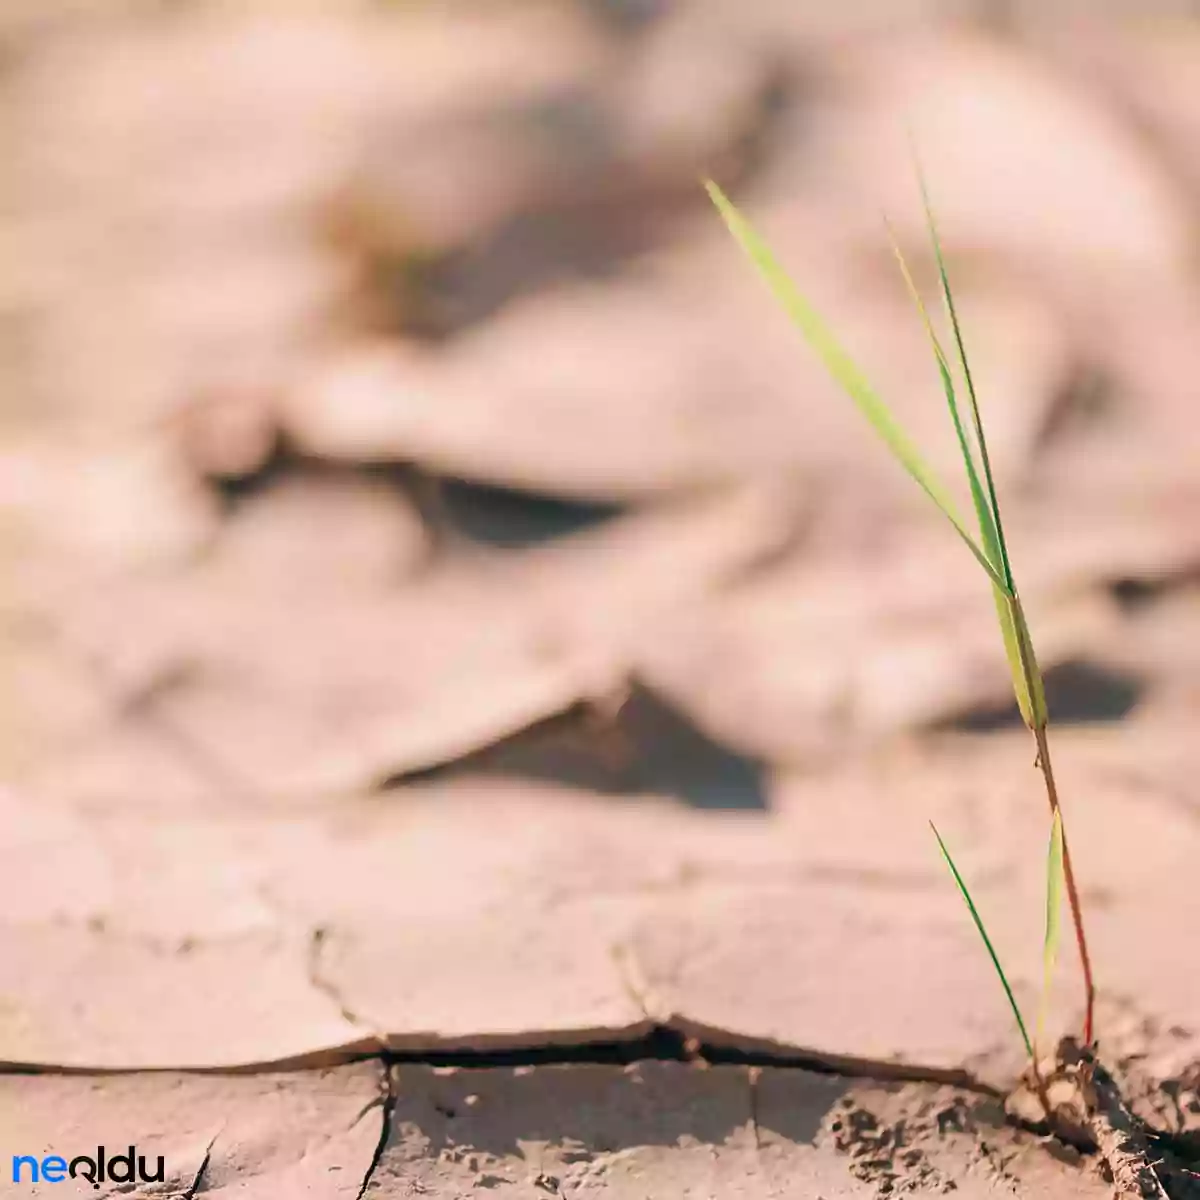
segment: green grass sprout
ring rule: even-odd
[[[988,953],[1005,993],[1030,1060],[1035,1062],[1034,1043],[1031,1039],[1011,986],[989,935],[968,888],[936,826],[931,820],[930,825],[942,854]]]
[[[960,517],[949,494],[821,316],[791,280],[764,239],[714,182],[704,184],[727,228],[833,378],[851,398],[906,471],[937,506],[989,578],[1017,705],[1037,747],[1036,764],[1042,774],[1055,832],[1052,838],[1072,917],[1085,988],[1084,1045],[1092,1045],[1095,991],[1079,899],[1047,739],[1048,715],[1043,681],[1011,566],[977,394],[925,179],[918,163],[917,173],[944,310],[952,333],[954,362],[946,352],[894,234],[890,241],[903,278],[927,333],[964,465],[979,533],[975,536]],[[991,945],[971,905],[990,952]],[[964,898],[971,901],[955,871]]]
[[[830,330],[821,316],[799,291],[781,268],[768,246],[715,183],[708,182],[706,188],[730,231],[766,281],[784,309],[798,327],[833,377],[856,404],[905,469],[950,522],[979,563],[997,586],[1005,587],[1004,580],[958,514],[953,500],[861,372]]]
[[[962,421],[952,370],[896,237],[889,227],[893,250],[910,296],[918,310],[931,343],[966,472],[979,527],[983,550],[992,568],[991,576],[996,609],[1018,706],[1024,721],[1031,729],[1046,717],[1044,692],[1027,634],[1032,671],[1026,672],[1021,650],[1022,641],[1017,629],[1024,619],[1018,603],[997,503],[979,412],[947,279],[938,248],[939,270],[946,307],[954,326],[960,367],[966,380],[976,439],[979,445],[987,491],[985,495],[969,437]],[[930,224],[937,247],[936,228]]]
[[[1046,904],[1045,931],[1043,949],[1043,979],[1035,1028],[1034,1045],[1040,1046],[1048,1007],[1055,965],[1057,960],[1060,937],[1060,923],[1063,877],[1063,832],[1061,814],[1056,811],[1053,815],[1047,860]]]

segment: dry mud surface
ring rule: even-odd
[[[163,1074],[88,1078],[12,1077],[0,1082],[0,1106],[12,1144],[33,1150],[45,1146],[94,1156],[97,1141],[114,1155],[129,1145],[164,1156],[164,1184],[120,1189],[120,1194],[328,1198],[497,1195],[527,1198],[617,1196],[864,1197],[913,1194],[1097,1197],[1109,1194],[1096,1169],[1065,1152],[1047,1153],[1036,1137],[1009,1126],[996,1100],[935,1084],[879,1084],[794,1069],[703,1066],[653,1061],[634,1064],[457,1068],[362,1063],[324,1070],[234,1077]],[[41,1185],[22,1194],[59,1195],[58,1185]]]
[[[1023,1065],[1011,1015],[929,836],[934,819],[971,884],[1027,1014],[1040,984],[1046,812],[978,571],[776,316],[707,208],[695,179],[715,174],[761,223],[940,469],[956,456],[921,329],[893,273],[877,217],[882,204],[926,287],[930,269],[898,111],[918,133],[962,306],[1018,578],[1047,680],[1056,760],[1099,982],[1100,1049],[1177,1198],[1200,1186],[1200,746],[1200,289],[1194,252],[1200,200],[1200,25],[1165,6],[912,3],[826,7],[796,3],[368,5],[9,2],[0,13],[0,250],[0,1064],[0,1189],[11,1154],[161,1153],[162,1184],[79,1186],[79,1194],[197,1197],[581,1196],[1109,1196],[1101,1160],[1005,1119],[1003,1100]],[[1074,956],[1064,948],[1047,1034],[1078,1028],[1081,992]],[[71,1194],[51,1181],[18,1194]]]

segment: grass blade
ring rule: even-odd
[[[965,384],[991,510],[1005,591],[1011,594],[1015,590],[983,425],[962,331],[946,268],[940,239],[925,177],[917,159],[916,168],[926,220],[934,252],[944,305],[951,325],[960,366]]]
[[[987,489],[985,495],[968,438],[959,414],[949,363],[934,333],[931,321],[893,236],[893,246],[908,286],[932,340],[969,481],[985,551],[1003,582],[1002,586],[993,580],[994,600],[1016,700],[1023,720],[1030,729],[1045,726],[1047,714],[1043,683],[1033,652],[1032,643],[1016,593],[977,396],[927,187],[918,162],[917,169],[925,215],[931,239],[944,304],[952,329],[960,367],[966,387],[973,427]]]
[[[984,944],[1001,983],[1020,1032],[1025,1047],[1030,1059],[1034,1059],[1034,1049],[1023,1018],[1009,982],[980,915],[967,887],[953,860],[951,855],[935,825],[931,820],[930,825],[933,831],[942,855],[966,904],[976,928]]]
[[[832,376],[855,403],[908,473],[943,513],[996,586],[1008,590],[1006,580],[971,534],[957,513],[949,495],[924,462],[916,448],[821,317],[795,286],[779,264],[769,246],[715,183],[709,181],[705,186],[728,229]]]
[[[1021,715],[1028,727],[1033,730],[1045,727],[1049,719],[1043,681],[1036,659],[1031,638],[1020,601],[1015,594],[1006,595],[994,587],[997,612],[1013,682],[1013,686]]]
[[[923,323],[932,347],[963,460],[978,522],[984,550],[997,573],[1003,572],[999,535],[991,505],[984,493],[969,440],[961,418],[950,365],[894,232],[889,224],[888,231],[894,253],[907,289]]]
[[[1061,813],[1056,809],[1053,815],[1047,862],[1046,917],[1043,956],[1043,977],[1035,1030],[1035,1045],[1040,1044],[1058,952],[1060,937],[1060,920],[1063,880],[1063,849],[1064,843]]]

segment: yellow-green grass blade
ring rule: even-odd
[[[1045,686],[1038,663],[1037,655],[1033,653],[1033,640],[1019,596],[1014,593],[1004,597],[1001,627],[1004,637],[1004,650],[1008,655],[1008,664],[1013,673],[1013,689],[1016,693],[1016,700],[1027,725],[1033,730],[1044,730],[1050,717],[1046,704]]]
[[[1063,850],[1064,840],[1061,813],[1057,808],[1053,815],[1047,862],[1046,915],[1043,956],[1043,978],[1035,1029],[1035,1045],[1040,1046],[1059,947],[1063,881]]]
[[[889,236],[905,285],[923,323],[931,344],[966,471],[985,553],[998,575],[1003,573],[1002,559],[997,529],[989,502],[983,491],[970,443],[961,418],[951,368],[922,297],[916,285],[895,233],[888,224]]]
[[[1002,985],[1029,1057],[1034,1059],[1034,1049],[1023,1018],[1009,982],[973,899],[951,855],[935,825],[931,820],[930,824],[942,855],[965,902],[975,926],[985,946],[998,977]]]
[[[961,326],[951,288],[935,217],[924,174],[917,159],[916,168],[926,220],[934,252],[945,309],[950,322],[966,389],[995,528],[1005,590],[1011,593],[1015,589],[982,420]]]
[[[1047,724],[1048,715],[1043,682],[1022,608],[1017,598],[993,586],[995,605],[1011,675],[1014,692],[1022,718],[1030,730],[1042,728]]]
[[[731,234],[771,289],[780,304],[835,380],[855,403],[907,472],[949,520],[971,552],[997,586],[1008,589],[1004,576],[990,561],[958,515],[949,495],[924,462],[918,451],[856,365],[834,336],[823,319],[790,280],[765,241],[715,183],[708,181],[705,186]]]

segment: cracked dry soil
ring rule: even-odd
[[[1141,1167],[1157,1173],[1150,1178],[1120,1162],[1114,1179],[1112,1142],[1098,1147],[1055,1137],[1008,1116],[1004,1099],[986,1091],[915,1079],[883,1081],[780,1065],[713,1064],[696,1056],[689,1062],[640,1059],[621,1066],[578,1062],[479,1067],[397,1065],[387,1074],[384,1133],[364,1181],[363,1196],[464,1196],[480,1190],[534,1199],[540,1196],[745,1196],[817,1198],[953,1194],[957,1196],[1196,1196],[1197,1143],[1148,1128],[1133,1118]],[[1192,1090],[1183,1103],[1200,1112],[1200,1094]],[[1161,1191],[1139,1185],[1151,1178]]]
[[[1200,918],[1196,721],[1200,706],[1199,294],[1194,263],[1200,31],[1177,15],[1152,29],[1012,17],[1004,37],[973,3],[901,32],[886,4],[833,41],[818,6],[785,3],[348,5],[2,2],[0,47],[6,271],[0,290],[0,584],[0,1083],[0,1193],[8,1152],[73,1153],[134,1143],[167,1159],[163,1189],[112,1184],[102,1195],[263,1200],[429,1197],[850,1200],[903,1195],[1079,1198],[1200,1194],[1200,977],[1186,945]],[[1062,783],[1100,977],[1103,1121],[1074,1143],[1013,1119],[1012,1021],[926,835],[934,817],[970,878],[1027,1012],[1040,980],[1044,820],[975,567],[914,498],[728,252],[695,179],[719,173],[805,269],[923,448],[944,422],[921,329],[880,272],[877,216],[846,203],[882,187],[905,244],[925,234],[889,164],[897,111],[917,117],[962,292],[1006,513],[1051,697]],[[1064,961],[1054,1029],[1073,1028],[1074,965]]]
[[[0,1076],[0,1120],[12,1145],[54,1148],[92,1143],[152,1145],[167,1158],[166,1185],[116,1186],[100,1194],[186,1198],[229,1195],[256,1200],[295,1196],[339,1200],[495,1195],[522,1200],[600,1195],[626,1200],[714,1197],[844,1200],[905,1196],[1094,1198],[1156,1193],[1116,1189],[1102,1154],[1087,1152],[1010,1118],[1003,1098],[987,1090],[916,1079],[876,1079],[768,1061],[738,1062],[715,1050],[711,1062],[679,1038],[660,1033],[640,1043],[570,1048],[536,1054],[442,1056],[442,1063],[374,1058],[332,1067],[248,1073],[160,1073]],[[1196,1197],[1200,1143],[1193,1131],[1148,1130],[1147,1145],[1171,1200]],[[1200,1115],[1200,1092],[1194,1079],[1175,1081],[1168,1089],[1181,1111]],[[42,1185],[27,1191],[32,1196],[57,1195],[59,1189]],[[692,1053],[689,1062],[663,1055]]]

